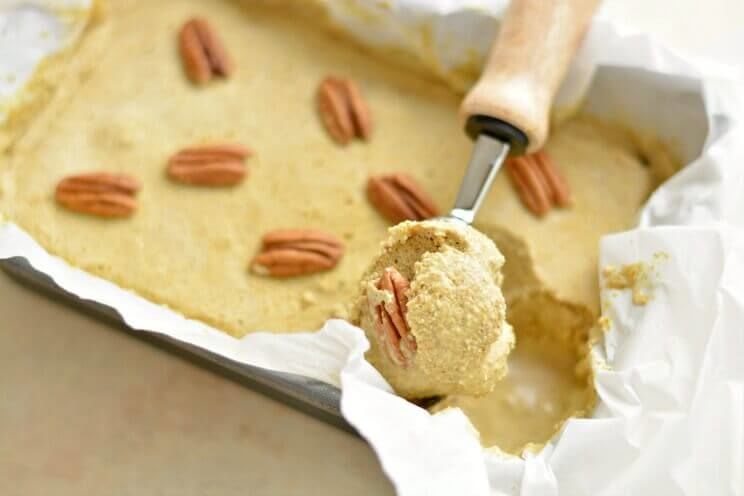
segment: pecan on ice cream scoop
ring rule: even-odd
[[[375,328],[378,338],[390,360],[398,365],[406,367],[416,350],[416,341],[410,330],[406,320],[407,306],[407,292],[410,285],[408,280],[393,267],[387,267],[376,286],[388,295],[387,299],[378,302],[370,296],[368,298],[375,321]]]

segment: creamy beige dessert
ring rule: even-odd
[[[34,85],[49,88],[50,101],[33,117],[17,114],[3,135],[12,137],[0,160],[0,213],[32,234],[47,250],[74,265],[238,337],[259,330],[286,332],[317,329],[329,316],[344,316],[358,293],[358,284],[391,224],[366,198],[368,177],[404,172],[416,180],[440,209],[452,204],[472,146],[456,117],[461,95],[435,80],[340,41],[298,13],[305,1],[288,8],[222,0],[111,0],[74,53],[43,66]],[[546,148],[573,191],[573,205],[538,218],[524,207],[506,173],[499,174],[475,225],[495,242],[506,259],[502,289],[517,342],[506,379],[481,400],[448,397],[445,404],[462,406],[481,432],[484,442],[516,453],[527,443],[545,443],[566,417],[588,411],[594,398],[584,361],[588,330],[599,314],[597,250],[600,235],[630,227],[641,204],[659,182],[674,171],[678,162],[652,137],[639,138],[624,127],[581,115],[553,129]],[[249,268],[253,257],[268,250],[265,236],[290,229],[333,235],[327,270],[298,277],[269,277]],[[342,147],[334,141],[316,114],[317,87],[330,73],[356,82],[373,116],[374,129]],[[122,201],[128,216],[118,219],[101,219],[59,207],[54,192],[64,178],[101,170],[135,179]],[[230,187],[204,188],[183,184],[190,173],[170,162],[180,150],[213,143],[239,143],[253,150]],[[183,24],[197,15],[208,19],[231,59],[229,78],[209,67],[209,82],[196,85],[189,79],[179,52],[178,36]],[[536,409],[512,399],[531,387],[538,402],[562,401]],[[291,248],[307,243],[293,234]],[[343,243],[343,258],[333,251]],[[532,372],[537,363],[544,373]]]
[[[435,412],[451,407],[459,407],[469,417],[478,430],[482,444],[511,453],[520,453],[527,448],[537,449],[551,438],[568,418],[585,416],[591,413],[596,398],[592,382],[591,369],[588,362],[589,334],[595,323],[595,314],[585,305],[562,300],[546,287],[534,269],[536,265],[531,259],[528,247],[505,231],[493,230],[488,233],[497,241],[506,258],[503,290],[507,303],[507,320],[513,326],[516,336],[516,345],[508,360],[508,373],[486,396],[451,395],[434,404],[431,410]]]
[[[505,303],[501,290],[503,257],[490,239],[465,225],[453,221],[434,220],[421,222],[404,222],[392,228],[380,254],[362,278],[360,293],[350,320],[365,330],[372,347],[367,358],[385,377],[398,393],[407,398],[419,398],[458,393],[480,395],[490,392],[507,371],[506,359],[514,344],[512,328],[505,321]]]

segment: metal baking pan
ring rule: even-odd
[[[0,260],[0,267],[15,280],[54,299],[106,322],[117,328],[195,363],[312,416],[348,432],[357,433],[354,429],[342,416],[340,410],[340,390],[335,386],[313,379],[293,374],[273,371],[236,362],[225,357],[174,339],[161,333],[135,330],[126,325],[117,311],[100,303],[83,299],[62,289],[47,275],[36,270],[23,258],[17,257]]]

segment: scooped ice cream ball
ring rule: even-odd
[[[514,345],[514,333],[504,318],[506,307],[501,288],[504,258],[491,240],[470,227],[448,220],[431,220],[422,222],[404,222],[391,228],[380,254],[362,278],[360,292],[352,312],[352,321],[364,329],[372,345],[366,357],[382,374],[400,395],[411,399],[452,394],[484,395],[507,373],[507,357]]]

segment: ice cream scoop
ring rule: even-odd
[[[453,209],[447,217],[471,225],[480,205],[507,156],[536,152],[542,148],[548,136],[550,110],[554,97],[585,32],[598,0],[513,0],[506,13],[484,69],[479,79],[463,100],[461,110],[467,134],[475,140],[474,149]]]
[[[509,154],[517,155],[540,150],[547,138],[551,104],[597,4],[597,0],[514,0],[508,9],[481,77],[465,98],[461,107],[467,133],[475,140],[474,149],[453,208],[447,216],[421,222],[405,222],[392,228],[379,256],[364,275],[352,319],[366,331],[372,344],[368,358],[401,395],[412,398],[451,394],[481,395],[490,392],[507,371],[507,357],[514,345],[514,335],[505,318],[506,309],[501,289],[503,257],[493,242],[470,226],[494,179]]]

